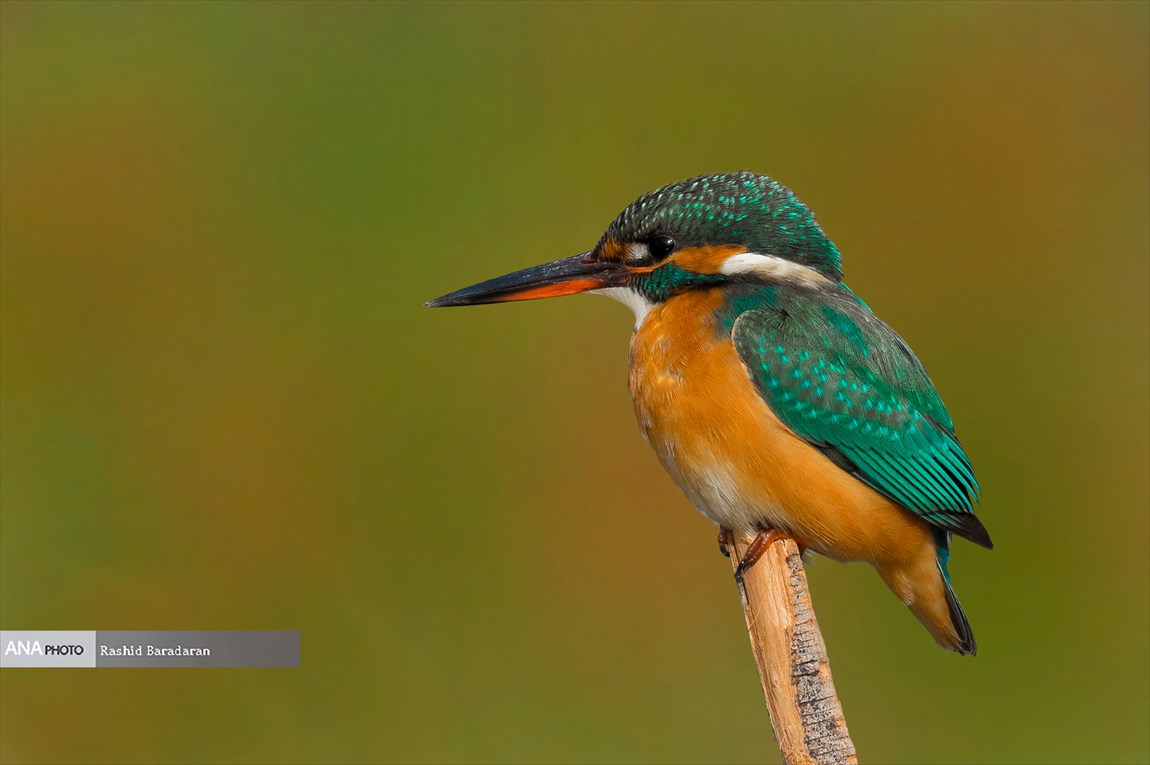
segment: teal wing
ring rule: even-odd
[[[990,535],[974,514],[973,503],[980,491],[969,460],[955,436],[952,421],[921,363],[897,334],[847,293],[829,304],[798,296],[741,313],[733,324],[732,339],[757,391],[783,423],[865,483],[940,529],[992,548]]]

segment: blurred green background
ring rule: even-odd
[[[433,313],[422,301],[483,278],[588,249],[625,203],[650,188],[691,175],[751,168],[793,186],[844,252],[848,283],[911,342],[935,377],[979,472],[994,553],[959,542],[951,569],[982,649],[973,661],[941,652],[869,568],[815,560],[809,576],[850,728],[864,763],[1147,762],[1150,711],[1148,521],[1150,4],[765,4],[31,3],[3,2],[0,94],[3,360],[0,621],[6,629],[301,629],[304,665],[298,670],[5,670],[2,679],[0,756],[8,763],[757,762],[777,760],[729,568],[714,547],[714,529],[687,504],[638,437],[625,387],[629,313],[617,304],[586,298]]]

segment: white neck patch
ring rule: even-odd
[[[613,299],[625,305],[632,310],[636,318],[635,329],[639,328],[649,311],[654,307],[653,303],[637,292],[627,287],[609,287],[589,291],[589,294],[599,295]]]
[[[830,280],[812,268],[775,256],[749,252],[744,252],[726,258],[719,271],[726,275],[751,275],[781,281],[812,288],[831,284]]]

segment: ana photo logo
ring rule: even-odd
[[[0,630],[0,668],[146,667],[298,667],[300,663],[300,633],[296,631],[267,631],[263,630],[229,631],[102,630],[98,631]]]
[[[3,656],[79,656],[84,654],[85,650],[84,646],[78,643],[67,644],[63,643],[51,643],[43,644],[38,640],[20,640],[10,639],[5,642],[3,650]]]

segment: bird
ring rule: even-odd
[[[774,540],[790,536],[806,555],[812,552],[841,562],[868,562],[941,647],[965,655],[976,654],[976,640],[951,582],[948,566],[954,536],[992,549],[991,535],[974,511],[982,492],[950,415],[927,372],[907,343],[843,282],[842,257],[808,208],[790,189],[767,176],[745,171],[692,177],[645,193],[623,209],[588,252],[483,281],[427,302],[430,307],[468,306],[588,293],[612,298],[632,309],[636,322],[630,339],[628,385],[640,431],[662,465],[697,510],[717,525],[723,552],[735,531],[754,538],[735,570],[738,580]]]

